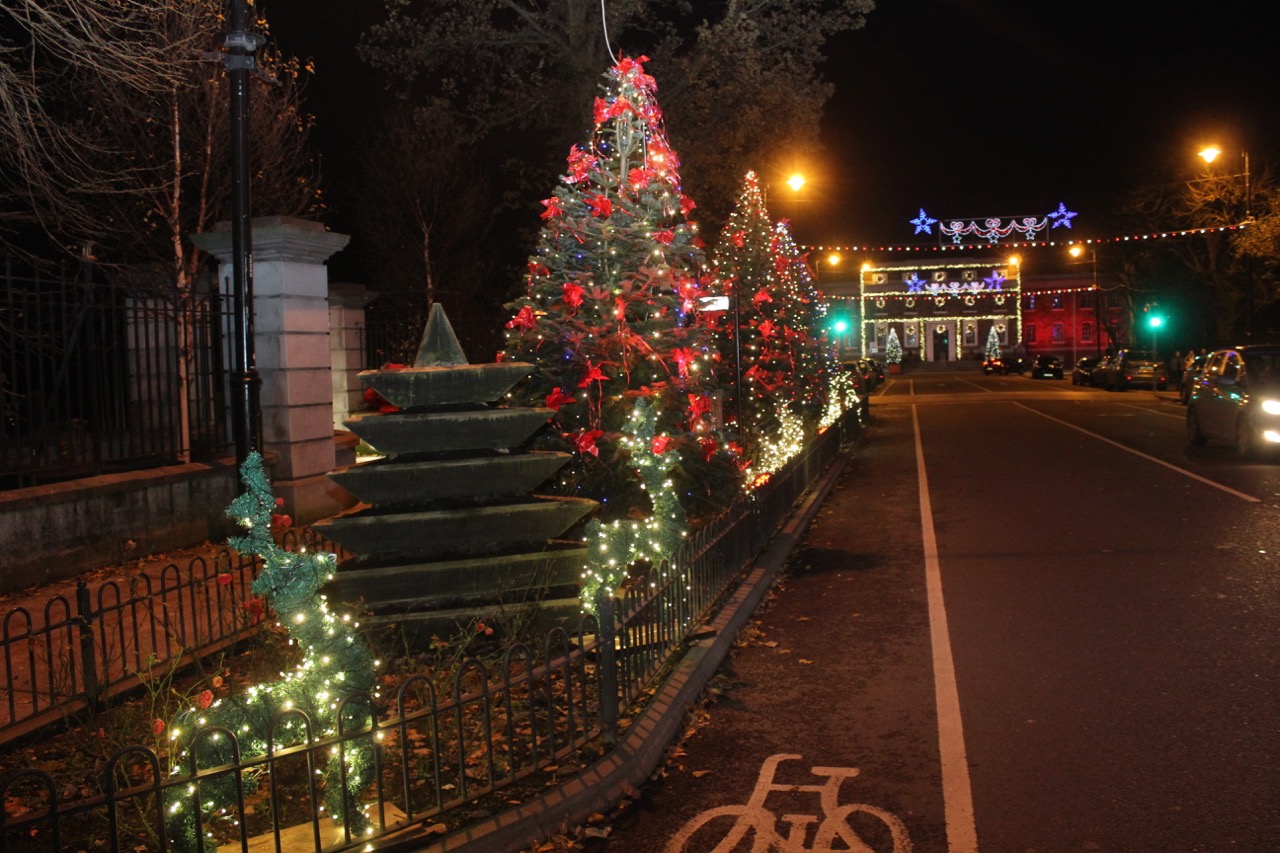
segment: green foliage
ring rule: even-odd
[[[313,741],[369,726],[374,721],[374,661],[351,616],[332,613],[319,589],[331,575],[335,557],[326,553],[291,553],[277,547],[270,531],[276,504],[259,455],[255,451],[242,464],[241,477],[246,489],[229,507],[228,513],[246,532],[229,540],[239,552],[261,556],[265,565],[251,587],[254,593],[267,599],[303,655],[296,668],[279,681],[250,688],[244,695],[219,700],[205,692],[167,728],[178,752],[170,772],[176,777],[194,775],[197,771],[265,755],[270,744],[276,749],[308,742],[308,728]],[[222,774],[172,789],[166,799],[167,835],[174,850],[207,851],[215,846],[211,831],[197,838],[197,811],[205,828],[234,804],[240,783],[250,790],[256,782],[256,774]],[[359,800],[373,777],[376,746],[370,738],[356,738],[336,747],[323,769],[325,810],[357,836],[371,826]]]

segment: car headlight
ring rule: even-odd
[[[1261,404],[1261,408],[1265,413],[1273,415],[1280,415],[1280,400],[1268,398],[1263,400]]]

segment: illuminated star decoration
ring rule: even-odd
[[[1048,218],[1053,220],[1052,229],[1061,226],[1072,227],[1071,219],[1078,215],[1076,212],[1070,211],[1065,207],[1065,203],[1060,203],[1058,210],[1048,214]]]
[[[924,233],[932,234],[931,227],[939,221],[928,216],[921,207],[918,217],[910,221],[915,227],[915,234]]]
[[[921,293],[926,282],[919,277],[917,273],[912,272],[908,278],[904,279],[904,283],[906,284],[908,293]]]
[[[994,290],[1002,290],[1002,286],[1006,279],[998,270],[992,270],[991,275],[983,279],[989,289]]]

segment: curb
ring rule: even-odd
[[[686,716],[727,656],[739,631],[756,609],[861,440],[859,436],[851,449],[842,453],[800,503],[796,511],[757,558],[749,572],[708,627],[712,634],[692,644],[665,683],[611,752],[581,774],[530,801],[441,838],[404,838],[384,849],[425,853],[517,853],[567,827],[582,825],[592,813],[606,813],[647,781],[683,728]]]

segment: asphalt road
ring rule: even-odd
[[[609,840],[592,845],[595,851],[988,851],[994,853],[1069,851],[1280,851],[1280,709],[1275,632],[1280,611],[1280,466],[1242,462],[1226,447],[1187,448],[1177,396],[1143,391],[1108,394],[1060,382],[966,374],[894,377],[872,399],[874,425],[805,539],[791,572],[756,619],[715,684],[716,696],[663,775],[609,822]]]

